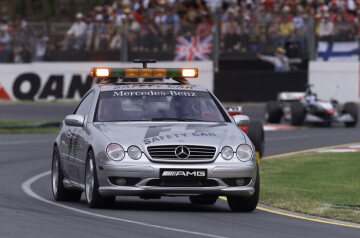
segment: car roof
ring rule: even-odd
[[[209,91],[205,88],[201,86],[188,84],[182,84],[176,83],[172,84],[156,83],[115,83],[117,84],[111,83],[107,83],[103,84],[99,84],[100,91],[105,91],[126,90],[144,90],[148,89],[167,90],[179,90],[200,91],[207,92]]]

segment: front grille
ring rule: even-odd
[[[172,187],[210,187],[219,186],[218,182],[214,180],[209,179],[205,180],[174,180],[158,179],[154,179],[147,182],[146,186],[153,186]]]
[[[173,161],[208,161],[213,159],[216,151],[216,147],[206,146],[184,145],[167,145],[165,146],[151,146],[147,147],[148,152],[152,159],[156,160]],[[179,158],[176,154],[176,149],[180,146],[182,146],[187,148],[189,152],[189,156],[185,158],[183,156]]]

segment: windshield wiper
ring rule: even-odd
[[[182,118],[152,118],[152,121],[203,121],[201,120],[194,119]]]
[[[194,119],[188,118],[184,118],[181,120],[186,121],[203,121],[205,120]]]
[[[183,119],[179,118],[152,118],[152,121],[183,121]]]

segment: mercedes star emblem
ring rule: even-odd
[[[185,146],[178,146],[175,150],[175,155],[180,159],[187,159],[190,155],[190,150]]]

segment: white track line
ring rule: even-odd
[[[225,238],[227,237],[209,234],[181,229],[174,228],[151,224],[143,222],[136,221],[124,219],[103,215],[96,213],[83,210],[69,206],[59,203],[48,200],[42,197],[34,192],[31,187],[33,183],[34,183],[41,178],[50,175],[51,171],[47,171],[40,174],[34,176],[30,178],[22,183],[21,187],[24,192],[31,197],[43,202],[56,206],[60,207],[76,212],[83,214],[100,218],[112,220],[127,223],[134,224],[147,227],[183,233],[193,235],[205,237],[220,238]]]

